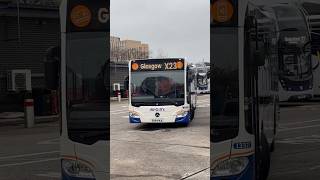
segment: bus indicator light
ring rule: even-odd
[[[139,65],[137,63],[133,63],[132,66],[132,70],[136,71],[137,69],[138,71]]]
[[[89,25],[91,21],[92,17],[91,10],[90,12],[89,8],[83,5],[76,5],[71,11],[70,18],[73,25],[79,28],[83,28]]]
[[[233,5],[227,0],[217,0],[211,7],[211,16],[213,19],[215,21],[219,23],[223,23],[231,20],[232,16],[233,17],[234,12],[233,8],[234,9]]]
[[[176,63],[176,68],[178,69],[182,69],[184,65],[183,66],[183,62],[179,61],[177,62]]]

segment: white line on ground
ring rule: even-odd
[[[279,132],[283,132],[295,130],[305,129],[309,128],[320,127],[320,124],[318,125],[305,126],[290,128],[285,128],[279,129]]]
[[[122,112],[126,109],[119,109],[117,110],[111,110],[110,113]]]
[[[289,138],[281,139],[277,140],[277,143],[293,144],[300,145],[298,144],[303,144],[312,143],[312,144],[316,143],[320,143],[320,135],[314,134],[315,135],[304,136],[300,136]]]
[[[34,161],[29,161],[18,163],[2,164],[1,163],[0,168],[5,167],[18,166],[30,164],[39,163],[58,160],[61,158],[49,158],[47,159],[40,160]]]
[[[115,115],[127,113],[128,115],[128,111],[123,110],[122,112],[111,112],[111,114]]]
[[[320,119],[315,119],[313,120],[301,121],[297,122],[285,123],[281,123],[280,126],[284,126],[291,125],[301,124],[313,122],[317,122],[320,121]]]
[[[48,172],[50,173],[42,174],[36,174],[34,175],[42,177],[57,178],[61,178],[61,173],[55,172]]]
[[[197,105],[197,107],[209,107],[211,105],[209,104],[200,104],[202,105]]]
[[[42,145],[52,145],[59,144],[60,143],[60,139],[58,138],[53,138],[55,139],[51,139],[43,141],[38,142],[37,144]]]
[[[295,174],[303,172],[304,171],[298,170],[292,170],[294,171],[290,171],[278,172],[270,174],[270,176],[280,175],[289,174]]]
[[[16,155],[10,156],[6,156],[0,157],[0,160],[7,159],[16,158],[27,157],[41,155],[47,154],[51,154],[60,153],[60,151],[48,151],[48,152],[32,153],[28,154]]]
[[[320,165],[318,165],[316,166],[311,167],[308,169],[312,170],[315,170],[320,168]]]

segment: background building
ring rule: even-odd
[[[110,68],[110,73],[111,75],[110,80],[111,86],[111,90],[114,83],[120,83],[121,88],[123,93],[125,88],[124,85],[125,80],[128,76],[128,64],[129,60],[138,59],[144,59],[149,58],[149,45],[141,42],[142,41],[130,40],[122,40],[118,37],[111,36],[110,39],[110,61],[111,59]],[[112,90],[111,94],[115,93]]]
[[[130,40],[122,40],[118,37],[111,36],[110,39],[110,47],[111,47],[110,51],[111,57],[111,61],[115,62],[126,63],[130,60],[135,59],[144,59],[149,57],[149,45],[141,42],[142,41]]]
[[[24,94],[18,91],[23,91],[24,81],[25,76],[17,76],[15,81],[20,88],[14,89],[12,87],[12,70],[28,69],[31,73],[32,90],[45,88],[44,79],[44,66],[43,62],[46,54],[47,49],[53,46],[58,46],[60,43],[60,34],[59,9],[56,0],[43,0],[39,1],[21,0],[0,0],[0,84],[0,111],[7,111],[21,109],[21,99]],[[18,106],[15,106],[15,102]]]

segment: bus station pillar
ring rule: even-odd
[[[118,101],[121,102],[121,93],[119,89],[117,92]]]
[[[34,113],[34,101],[32,97],[32,93],[31,92],[27,92],[24,100],[24,112],[25,126],[26,128],[30,128],[34,127],[35,122]]]
[[[114,94],[118,97],[118,101],[121,102],[121,92],[120,83],[114,83],[113,85],[113,89],[116,94]]]

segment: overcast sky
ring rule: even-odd
[[[210,54],[210,0],[110,0],[111,26],[111,35],[119,37],[123,39],[128,39],[139,40],[143,42],[148,43],[152,52],[152,56],[156,56],[160,52],[169,56],[170,57],[185,57],[193,62],[202,61],[202,59],[209,62]]]

